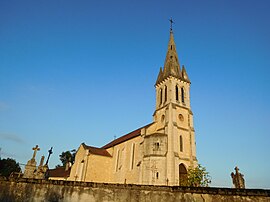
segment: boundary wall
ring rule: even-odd
[[[176,202],[174,201],[181,202],[270,202],[270,190],[258,189],[239,189],[223,188],[201,187],[190,187],[168,186],[154,186],[144,185],[122,184],[111,184],[103,183],[83,182],[52,180],[22,179],[12,180],[0,179],[0,201],[11,202],[24,201],[22,202],[48,201],[79,202],[79,201],[102,202]]]

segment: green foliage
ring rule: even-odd
[[[187,175],[187,186],[196,187],[208,187],[211,182],[211,178],[209,174],[209,172],[207,172],[205,167],[204,167],[199,164],[198,165],[198,166],[193,169],[189,169]]]
[[[0,176],[2,176],[9,177],[12,172],[21,172],[21,167],[20,169],[19,163],[17,163],[14,159],[8,158],[6,159],[0,159]]]
[[[75,160],[76,150],[74,149],[72,150],[63,152],[59,155],[60,159],[61,163],[62,161],[62,166],[66,166],[66,165],[69,161],[72,165],[73,164]]]

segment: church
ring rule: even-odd
[[[160,68],[158,76],[155,84],[156,98],[156,105],[153,117],[153,122],[116,139],[112,141],[100,148],[95,147],[82,143],[79,147],[76,154],[75,161],[71,168],[70,174],[67,180],[76,181],[90,182],[130,184],[153,185],[178,186],[183,182],[186,177],[188,168],[193,168],[197,166],[195,134],[193,123],[193,115],[190,104],[190,81],[184,65],[180,66],[180,62],[178,58],[172,27],[171,27],[166,57],[163,68]]]

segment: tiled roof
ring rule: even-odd
[[[59,167],[54,169],[50,169],[48,170],[49,174],[49,177],[62,177],[66,178],[64,177],[69,177],[70,173],[70,169],[66,170],[65,171],[65,167]]]
[[[83,143],[82,144],[84,148],[84,149],[88,149],[91,154],[99,155],[104,156],[111,157],[111,156],[107,150],[103,148],[98,148],[86,145],[87,144]]]
[[[140,128],[133,131],[125,135],[118,138],[103,146],[102,149],[107,149],[114,146],[119,144],[123,142],[136,137],[140,135],[141,131],[142,128],[145,128],[151,125],[153,123],[149,124]]]

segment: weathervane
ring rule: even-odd
[[[172,20],[172,16],[169,20],[170,22],[170,31],[172,31],[172,24],[175,22]]]

